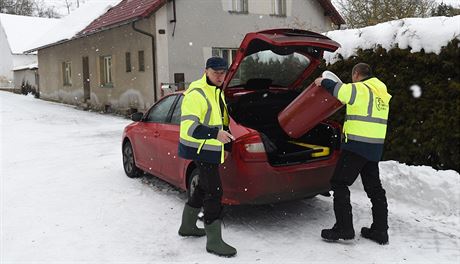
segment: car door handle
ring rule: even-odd
[[[154,137],[159,137],[160,135],[161,134],[157,131],[156,130],[153,134]]]

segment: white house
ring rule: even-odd
[[[222,56],[231,62],[241,41],[246,33],[271,28],[295,28],[321,32],[329,31],[344,24],[344,20],[329,0],[123,0],[92,20],[88,19],[101,11],[94,6],[79,16],[71,14],[68,19],[75,23],[62,23],[66,25],[75,25],[73,31],[53,30],[58,36],[48,36],[29,51],[38,51],[41,98],[78,105],[83,105],[96,109],[116,109],[121,111],[134,109],[145,110],[162,96],[163,91],[160,87],[171,85],[178,89],[184,89],[187,83],[201,77],[205,61],[211,56]]]
[[[30,46],[34,42],[59,21],[59,19],[42,18],[34,17],[5,14],[0,14],[0,88],[14,88],[16,83],[21,84],[22,80],[14,80],[14,69],[24,69],[27,65],[37,64],[37,53],[23,54]],[[29,71],[26,75],[27,80],[36,82],[33,71]],[[29,83],[34,86],[36,84]]]

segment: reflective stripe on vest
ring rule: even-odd
[[[181,116],[181,122],[186,120],[190,120],[194,122],[192,124],[189,128],[187,132],[187,135],[191,137],[193,137],[193,134],[196,128],[200,125],[199,118],[199,117],[192,115],[188,115],[184,116]],[[208,122],[203,124],[205,125],[212,128],[217,128],[222,129],[223,127],[223,125],[218,125],[212,126],[214,125],[209,125],[209,119]],[[205,97],[206,101],[208,100]],[[206,111],[209,112],[210,114],[210,111]],[[209,106],[209,103],[208,104]]]
[[[349,103],[351,105],[355,102],[356,98],[357,92],[355,84],[352,84],[352,89],[350,98]],[[338,94],[339,90],[342,85],[343,84],[339,82],[339,84],[338,82],[334,88],[333,95],[333,96],[337,98],[338,98]]]
[[[350,134],[348,134],[346,135],[347,139],[351,139],[351,140],[363,142],[368,143],[376,143],[383,144],[385,139],[381,138],[372,138],[361,136],[354,135]]]
[[[385,124],[385,125],[387,124],[387,120],[382,118],[376,118],[369,116],[350,115],[347,115],[346,118],[346,120],[355,120],[367,122],[374,123]]]
[[[207,112],[206,112],[203,124],[208,125],[210,121],[211,111],[211,105],[207,98],[205,94],[201,89],[197,88],[192,88],[192,90],[188,93],[194,92],[192,91],[196,91],[198,92],[202,95],[205,100],[207,104]]]
[[[194,148],[207,150],[212,151],[218,151],[220,152],[222,148],[219,146],[208,145],[201,143],[194,142],[188,141],[182,138],[180,138],[180,143],[181,143],[186,146]]]

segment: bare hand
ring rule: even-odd
[[[324,78],[320,77],[316,78],[318,79],[314,79],[316,80],[314,81],[316,85],[317,86],[321,86],[321,83]]]
[[[218,140],[223,143],[228,143],[235,139],[231,134],[226,131],[222,130],[220,130],[217,135],[217,140]]]

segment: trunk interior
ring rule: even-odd
[[[294,100],[300,93],[295,91],[272,91],[266,89],[259,90],[228,100],[228,105],[229,113],[236,122],[260,132],[267,154],[269,162],[272,166],[294,165],[320,159],[326,159],[330,157],[331,153],[340,146],[340,131],[336,128],[325,123],[320,123],[301,137],[297,139],[289,137],[280,126],[277,118],[278,114]]]

